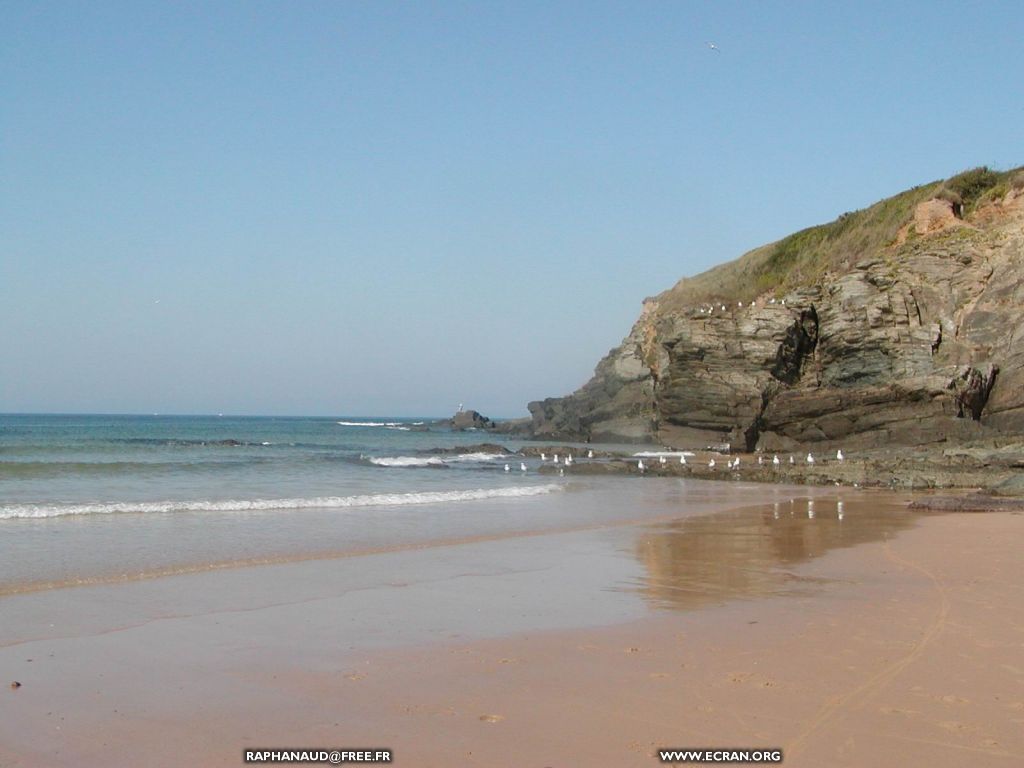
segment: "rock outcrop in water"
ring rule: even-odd
[[[457,431],[468,430],[479,430],[492,429],[496,426],[494,421],[474,410],[460,410],[446,423],[450,428]]]
[[[917,188],[821,227],[808,229],[691,279],[646,302],[629,335],[598,364],[592,379],[572,395],[530,403],[531,420],[524,430],[537,438],[619,441],[654,441],[683,448],[726,444],[734,450],[787,450],[810,444],[853,449],[925,444],[1024,434],[1024,171],[997,173],[979,168],[944,182]]]

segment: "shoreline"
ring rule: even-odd
[[[5,717],[0,722],[0,761],[7,765],[239,765],[243,747],[278,745],[325,747],[383,746],[394,750],[398,765],[652,765],[655,748],[726,745],[783,746],[792,765],[906,765],[910,737],[923,739],[910,751],[941,767],[971,754],[976,765],[1009,765],[1024,748],[1013,719],[1024,721],[1024,670],[1017,668],[1023,572],[1016,546],[1024,517],[1008,512],[979,515],[911,513],[900,495],[845,492],[845,520],[834,492],[820,491],[794,502],[738,507],[730,499],[715,512],[622,525],[348,558],[246,568],[2,598],[8,619],[0,669],[23,687],[5,691]],[[920,691],[966,663],[968,670],[931,699]],[[914,686],[884,687],[912,673]],[[965,662],[965,643],[978,652]]]

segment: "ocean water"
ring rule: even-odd
[[[429,418],[316,418],[63,415],[0,415],[0,591],[174,572],[231,563],[275,561],[341,552],[413,546],[425,541],[494,535],[544,523],[541,509],[523,502],[563,492],[567,484],[560,478],[537,474],[538,461],[498,452],[462,451],[456,447],[499,440],[485,433],[456,433],[427,424]]]
[[[427,418],[316,418],[53,415],[0,415],[0,520],[97,514],[267,510],[429,503],[435,494],[446,494],[444,499],[525,494],[535,485],[522,479],[517,459],[515,474],[505,474],[506,454],[478,452],[448,453],[454,446],[495,441],[488,435],[426,427]]]

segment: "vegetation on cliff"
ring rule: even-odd
[[[984,166],[965,171],[950,178],[918,186],[860,210],[844,213],[831,222],[801,230],[778,241],[752,250],[734,261],[721,265],[699,275],[682,279],[673,287],[656,298],[666,311],[681,309],[699,303],[747,301],[765,293],[790,291],[816,283],[828,272],[846,272],[858,260],[895,242],[901,229],[911,221],[916,207],[931,198],[946,199],[959,206],[957,213],[963,217],[972,214],[980,204],[1004,197],[1010,189],[1024,187],[1024,167],[998,173]]]

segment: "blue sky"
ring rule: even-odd
[[[447,414],[461,401],[493,416],[524,416],[526,401],[569,392],[587,379],[598,359],[627,333],[645,296],[759,245],[910,187],[984,163],[1001,169],[1024,163],[1021,141],[1024,19],[1019,2],[962,3],[488,2],[8,2],[0,7],[0,411],[322,414]]]

